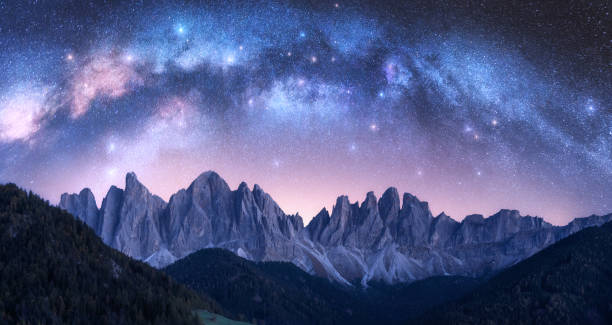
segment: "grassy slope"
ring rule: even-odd
[[[203,325],[248,325],[249,323],[237,321],[232,320],[217,314],[209,312],[205,310],[197,310],[196,312],[200,320]]]

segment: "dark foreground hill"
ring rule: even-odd
[[[13,184],[0,186],[0,323],[41,324],[190,324],[198,322],[192,310],[199,309],[219,311],[212,300],[199,296],[170,279],[167,275],[141,262],[136,261],[110,248],[87,226],[59,208],[52,207],[45,201],[35,195],[26,193]]]
[[[436,277],[406,285],[373,284],[370,288],[348,288],[322,278],[310,275],[291,263],[283,262],[254,262],[241,258],[226,250],[220,249],[203,249],[192,254],[167,267],[164,271],[178,281],[200,293],[206,294],[213,298],[227,310],[247,321],[269,324],[358,324],[401,323],[441,303],[460,297],[475,287],[477,280],[461,277]]]
[[[204,249],[189,255],[164,269],[166,273],[178,281],[200,293],[208,294],[231,312],[238,315],[240,319],[255,322],[264,320],[268,324],[305,324],[330,323],[349,324],[353,316],[370,317],[361,303],[347,291],[325,279],[312,276],[290,263],[277,262],[257,263],[241,258],[226,250],[220,249]]]
[[[587,228],[564,239],[522,262],[502,272],[478,289],[457,302],[453,303],[429,316],[425,321],[429,323],[478,324],[612,324],[612,222],[598,227]]]

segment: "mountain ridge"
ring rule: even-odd
[[[462,298],[442,306],[418,319],[417,323],[428,324],[607,324],[612,323],[612,221],[597,227],[588,227],[561,240],[526,259],[502,271]]]
[[[65,211],[55,207],[31,192],[27,193],[12,183],[0,187],[0,323],[7,324],[198,324],[193,309],[204,309],[214,312],[227,314],[215,301],[203,294],[199,296],[173,280],[162,272],[129,257],[104,244],[90,227]]]
[[[89,190],[84,189],[78,194],[62,194],[59,206],[86,222],[109,245],[133,257],[157,267],[162,267],[201,248],[219,247],[227,249],[242,257],[256,261],[289,261],[308,272],[347,284],[359,282],[365,285],[372,280],[381,280],[388,283],[413,281],[436,275],[482,276],[516,263],[572,233],[591,225],[599,225],[612,219],[612,215],[578,218],[564,226],[554,226],[539,217],[523,216],[516,210],[503,209],[488,218],[476,214],[467,216],[461,223],[442,213],[434,217],[429,209],[428,203],[407,192],[401,198],[396,188],[390,186],[378,200],[373,192],[368,192],[364,201],[351,203],[346,195],[339,196],[330,213],[325,207],[305,227],[300,215],[287,215],[257,183],[252,190],[244,181],[233,191],[215,171],[208,171],[199,175],[187,188],[177,191],[167,202],[149,192],[133,173],[127,173],[125,191],[112,185],[99,210],[94,209],[95,199]]]

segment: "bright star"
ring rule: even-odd
[[[110,177],[114,176],[117,172],[117,168],[113,168],[115,167],[108,169],[107,171],[107,175]]]
[[[124,56],[124,60],[128,63],[129,63],[133,62],[134,58],[135,57],[131,54],[127,54]]]

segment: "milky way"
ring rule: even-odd
[[[501,208],[514,208],[562,225],[571,218],[612,211],[612,106],[611,21],[606,2],[578,6],[537,4],[508,6],[505,2],[456,6],[429,1],[398,6],[383,2],[362,3],[330,2],[303,3],[271,2],[252,4],[238,2],[209,4],[58,2],[0,1],[0,154],[0,182],[14,182],[57,203],[60,194],[91,187],[99,203],[111,184],[122,187],[125,173],[133,170],[150,190],[165,199],[206,170],[216,170],[234,188],[242,181],[263,186],[287,213],[299,212],[307,222],[323,206],[331,207],[337,195],[348,194],[352,201],[362,200],[370,189],[379,195],[390,185],[428,201],[435,214],[443,211],[459,220],[469,213],[491,214]]]

